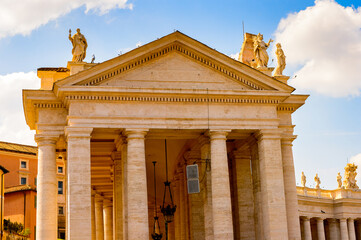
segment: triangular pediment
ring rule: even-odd
[[[70,86],[96,86],[150,88],[205,89],[230,90],[272,90],[286,92],[293,92],[293,88],[244,64],[214,50],[203,44],[179,32],[175,32],[162,38],[131,51],[125,54],[97,65],[89,69],[59,81],[55,83],[55,87]]]
[[[160,88],[193,89],[223,89],[248,90],[253,89],[252,87],[241,83],[210,68],[205,67],[194,61],[178,53],[173,52],[148,64],[135,69],[113,77],[106,81],[99,82],[99,86],[131,87],[140,88]]]

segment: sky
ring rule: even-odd
[[[346,162],[354,162],[360,165],[358,178],[361,185],[361,1],[305,0],[260,0],[256,1],[236,0],[219,1],[211,0],[155,0],[151,1],[133,0],[0,0],[0,141],[4,141],[34,145],[33,131],[26,125],[23,111],[21,89],[36,89],[40,87],[40,82],[36,75],[36,69],[42,67],[66,67],[67,61],[71,61],[71,44],[68,38],[69,28],[74,32],[78,27],[87,39],[89,45],[85,61],[90,62],[91,56],[95,54],[95,62],[102,62],[177,30],[231,57],[236,58],[240,50],[243,39],[243,31],[251,33],[262,33],[266,42],[270,38],[274,39],[274,43],[280,42],[285,53],[287,66],[284,73],[290,76],[289,84],[297,89],[294,93],[311,95],[305,104],[293,114],[293,122],[296,126],[295,133],[298,137],[294,142],[294,156],[296,175],[296,182],[300,185],[301,172],[304,171],[307,178],[307,186],[315,186],[313,178],[317,172],[321,180],[321,188],[334,189],[337,185],[336,178],[337,172],[343,173]],[[275,66],[274,56],[275,44],[269,48],[270,61],[269,66]]]

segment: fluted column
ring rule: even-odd
[[[346,218],[342,218],[341,220],[340,218],[340,228],[341,236],[341,240],[349,240],[348,231],[347,224],[347,220]]]
[[[38,164],[37,187],[37,202],[36,235],[38,240],[57,240],[57,199],[56,156],[56,143],[59,136],[53,136],[40,134],[36,134],[35,137],[38,147]]]
[[[312,240],[311,227],[310,222],[310,218],[308,217],[303,217],[304,232],[304,236],[305,240]]]
[[[318,218],[316,219],[317,221],[317,230],[318,240],[325,240],[325,233],[324,226],[324,222],[322,218]]]
[[[101,195],[97,194],[95,196],[95,215],[96,233],[96,239],[99,240],[104,240],[104,224],[103,205],[103,198]]]
[[[67,170],[67,189],[68,187],[67,196],[68,223],[67,238],[70,240],[74,239],[81,240],[87,240],[91,239],[92,232],[91,225],[91,171],[90,166],[91,162],[90,143],[92,128],[88,128],[66,127],[67,145],[67,150],[68,156],[67,161],[68,165]]]
[[[284,190],[283,169],[280,134],[278,129],[271,129],[267,130],[261,130],[257,136],[258,140],[259,161],[260,167],[261,198],[262,204],[262,211],[264,238],[272,240],[275,239],[288,239],[288,234],[287,223],[286,206]]]
[[[284,190],[285,194],[286,211],[287,217],[288,235],[289,239],[296,240],[301,240],[300,228],[298,208],[298,201],[297,197],[295,175],[294,164],[292,147],[292,143],[295,138],[293,135],[281,138],[282,161],[283,165]]]
[[[104,199],[103,203],[104,221],[104,239],[107,240],[113,240],[113,207],[112,202],[108,199]]]
[[[123,174],[122,157],[121,159],[122,153],[118,151],[112,153],[113,165],[113,199],[114,227],[114,239],[122,239],[123,237],[123,217],[124,219],[123,210]]]
[[[352,218],[348,218],[348,228],[349,236],[349,240],[356,240],[356,235],[354,223],[354,219]]]
[[[92,233],[91,238],[92,240],[96,240],[96,231],[95,214],[95,194],[96,194],[95,190],[91,190],[91,223]]]
[[[227,131],[210,131],[211,157],[211,171],[212,193],[212,205],[213,223],[214,239],[219,239],[228,240],[233,239],[233,228],[232,215],[231,198],[230,189],[229,174],[227,154],[226,141]]]
[[[127,130],[125,133],[127,137],[128,146],[127,151],[128,156],[127,159],[127,166],[128,206],[128,240],[142,240],[140,239],[149,240],[148,208],[146,168],[145,157],[145,139],[146,131],[142,130]]]

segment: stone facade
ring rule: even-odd
[[[177,207],[173,221],[169,225],[169,239],[301,239],[292,153],[292,142],[295,138],[291,116],[304,103],[308,96],[292,94],[295,89],[263,72],[226,56],[179,32],[175,32],[122,55],[99,64],[89,64],[82,62],[68,62],[68,71],[57,68],[41,68],[42,90],[23,90],[25,117],[30,129],[35,129],[39,152],[38,169],[38,194],[37,239],[56,240],[56,199],[50,196],[56,191],[56,153],[62,153],[66,164],[66,186],[67,208],[66,215],[67,239],[151,239],[154,210],[159,211],[161,230],[165,235],[164,223],[159,207],[154,204],[152,161],[158,161],[156,180],[159,184],[157,197],[162,203],[165,177],[164,138],[168,143],[168,164],[171,187]],[[187,181],[185,167],[190,164],[199,164],[200,193],[191,195],[187,193]]]

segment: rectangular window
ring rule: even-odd
[[[64,215],[64,207],[63,206],[59,206],[58,209],[58,214],[60,215]]]
[[[21,177],[20,182],[21,185],[26,185],[27,183],[27,178],[25,177]]]
[[[63,167],[62,166],[58,166],[58,173],[62,174],[63,172]]]
[[[35,178],[34,181],[35,186],[37,186],[37,178]]]
[[[58,181],[58,194],[63,194],[63,181]]]
[[[27,162],[25,161],[21,161],[21,168],[23,169],[27,169]]]
[[[37,196],[34,196],[34,207],[37,208]]]

